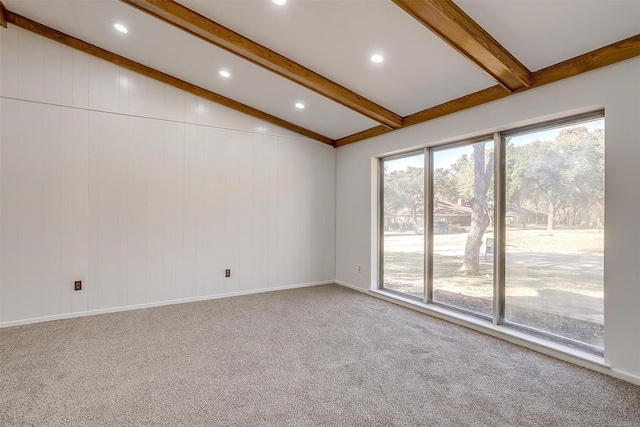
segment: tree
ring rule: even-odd
[[[468,201],[472,199],[474,194],[474,159],[463,153],[456,162],[451,165],[451,169],[454,180],[455,186],[457,190],[459,198],[465,201]]]
[[[490,219],[487,210],[487,192],[491,185],[491,181],[493,173],[493,152],[490,153],[485,163],[485,143],[473,144],[473,162],[474,166],[473,193],[473,197],[471,200],[471,223],[465,248],[463,264],[457,271],[464,275],[480,275],[479,260],[480,251],[484,234],[490,223]]]
[[[604,133],[600,128],[590,133],[585,126],[562,129],[553,141],[542,141],[538,140],[528,143],[516,145],[509,143],[507,147],[507,160],[506,183],[507,203],[523,206],[528,206],[548,212],[547,229],[552,230],[559,221],[568,225],[602,224],[604,197],[603,175],[604,171]]]
[[[436,168],[434,171],[434,183],[433,187],[434,191],[434,199],[440,201],[447,201],[455,203],[458,199],[462,197],[462,193],[460,192],[456,183],[456,177],[455,173],[452,169]]]
[[[523,190],[523,182],[528,170],[527,155],[525,152],[527,146],[514,145],[513,143],[509,143],[509,138],[506,145],[506,157],[508,166],[505,172],[505,181],[506,203],[520,207],[527,200],[527,196]]]
[[[424,168],[408,166],[405,170],[399,170],[393,171],[386,176],[385,181],[385,203],[388,201],[387,209],[398,212],[406,209],[411,216],[415,225],[419,224],[418,216],[424,215]]]
[[[554,146],[566,159],[568,164],[564,174],[565,183],[569,189],[565,199],[567,203],[568,210],[572,215],[565,218],[565,223],[575,226],[594,223],[602,223],[604,199],[604,133],[602,129],[597,129],[590,133],[585,126],[573,127],[575,128],[563,129],[554,140]]]
[[[570,190],[570,186],[567,180],[567,171],[569,167],[569,163],[566,158],[559,152],[553,149],[549,143],[538,143],[537,146],[540,150],[537,156],[530,161],[530,170],[524,182],[524,185],[527,192],[537,192],[543,197],[547,204],[548,213],[547,230],[551,231],[554,227],[556,213],[561,203],[565,201]]]

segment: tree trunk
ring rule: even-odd
[[[482,244],[483,236],[489,224],[489,217],[486,213],[484,203],[475,201],[472,205],[472,219],[465,248],[463,265],[457,271],[466,276],[475,276],[480,275],[479,257]]]
[[[479,257],[482,244],[483,236],[490,223],[490,219],[487,213],[486,196],[490,184],[493,171],[493,153],[490,154],[489,160],[485,167],[485,144],[473,144],[474,154],[474,197],[471,202],[471,223],[465,248],[463,264],[456,272],[466,276],[475,276],[480,275]]]
[[[414,228],[418,226],[417,209],[415,206],[411,208],[411,213],[413,221],[413,224]]]
[[[547,225],[547,231],[551,231],[554,229],[555,213],[556,208],[554,203],[553,202],[549,202],[549,209]]]

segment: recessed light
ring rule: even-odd
[[[220,70],[219,73],[219,75],[225,78],[229,78],[230,76],[231,75],[229,71],[225,70]]]
[[[377,64],[380,63],[382,63],[384,60],[383,56],[379,54],[375,54],[370,57],[370,61]]]
[[[295,104],[295,107],[298,109],[304,109],[305,107],[305,105],[303,103],[299,102]]]
[[[273,3],[278,6],[284,6],[286,4],[287,0],[272,0],[272,4]]]
[[[128,33],[128,29],[122,24],[118,23],[113,23],[113,27],[118,31],[124,34],[126,34]]]

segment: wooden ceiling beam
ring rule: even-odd
[[[335,148],[342,146],[361,141],[370,138],[381,135],[386,133],[391,132],[391,129],[381,125],[344,137],[339,139],[335,141]]]
[[[7,11],[4,5],[0,1],[0,26],[7,28],[7,24],[6,13]]]
[[[640,34],[633,36],[587,53],[561,62],[539,70],[533,73],[533,83],[532,88],[539,87],[560,80],[575,76],[583,73],[610,65],[629,59],[640,56]]]
[[[518,93],[536,88],[590,71],[607,66],[629,59],[640,56],[640,34],[634,36],[542,69],[532,74],[532,86],[524,87],[514,92],[510,92],[498,85],[459,98],[415,113],[404,118],[405,127],[424,122],[497,100]],[[387,132],[380,132],[378,126],[337,140],[334,145],[338,147],[357,142]]]
[[[401,116],[326,78],[279,54],[199,14],[172,0],[120,0],[123,2],[177,27],[230,52],[330,99],[369,118],[393,129],[401,127],[403,123]]]
[[[333,140],[325,136],[228,98],[182,80],[114,53],[73,37],[5,9],[4,14],[6,21],[24,29],[90,55],[143,75],[200,97],[225,106],[240,112],[290,130],[307,137],[329,145],[334,145]]]
[[[497,82],[510,91],[514,91],[532,84],[531,72],[451,0],[391,0],[398,6],[425,26],[464,56],[481,68]]]
[[[500,85],[496,85],[450,101],[444,103],[412,114],[406,117],[406,125],[408,126],[428,121],[480,105],[506,97],[512,93],[505,89]]]

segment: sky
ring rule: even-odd
[[[472,145],[465,145],[452,148],[438,150],[434,152],[434,167],[438,168],[442,167],[447,168],[457,161],[464,153],[470,156],[473,151]],[[407,157],[384,162],[390,172],[397,170],[405,170],[408,166],[417,167],[424,167],[424,154]]]
[[[511,138],[509,142],[520,145],[532,142],[537,140],[542,141],[547,141],[554,140],[555,138],[561,130],[567,128],[569,129],[575,127],[586,127],[590,133],[591,132],[596,129],[605,129],[604,119],[600,119],[592,121],[578,124],[574,126],[562,126],[550,129],[544,131],[515,136],[516,137]]]

